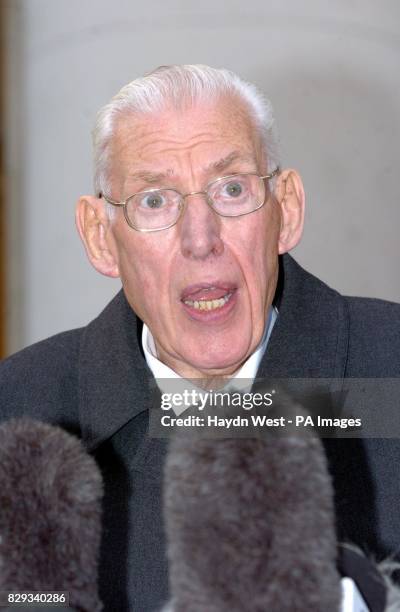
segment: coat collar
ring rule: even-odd
[[[279,317],[275,324],[265,356],[261,363],[257,376],[261,378],[273,377],[278,378],[343,378],[345,370],[348,350],[349,320],[346,301],[341,295],[301,268],[290,255],[285,255],[280,260],[279,280],[277,294],[275,298],[279,311]]]
[[[89,449],[93,449],[116,432],[133,418],[150,407],[151,399],[150,387],[154,385],[154,379],[142,354],[140,337],[142,325],[132,310],[121,290],[106,308],[83,332],[80,349],[79,372],[79,403],[82,438]],[[288,254],[280,259],[280,271],[277,298],[279,306],[279,316],[272,333],[266,353],[260,365],[257,378],[273,377],[278,378],[295,377],[341,378],[344,374],[347,355],[348,333],[348,317],[345,300],[336,292],[302,269]]]

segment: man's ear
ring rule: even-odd
[[[295,170],[287,169],[281,172],[277,179],[277,183],[275,191],[275,196],[280,207],[281,215],[281,222],[278,248],[280,254],[286,253],[295,247],[299,242],[302,236],[304,221],[305,199],[303,184],[300,176]]]
[[[87,255],[91,263],[97,271],[104,275],[116,278],[120,276],[116,254],[115,244],[110,225],[111,223],[104,206],[104,200],[91,196],[83,196],[77,201],[75,218],[78,231],[86,250]]]

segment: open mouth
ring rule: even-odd
[[[219,311],[223,312],[228,309],[238,288],[232,284],[220,283],[214,283],[212,284],[204,283],[202,284],[192,285],[186,288],[182,293],[181,300],[188,310],[203,315],[207,313],[215,312]]]
[[[215,310],[222,307],[229,301],[233,294],[234,293],[228,293],[220,298],[211,300],[207,299],[195,300],[196,301],[188,300],[184,300],[185,304],[194,308],[197,310],[209,310],[207,311]]]

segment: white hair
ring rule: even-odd
[[[225,69],[217,69],[203,65],[173,65],[161,66],[152,72],[125,85],[98,113],[93,131],[94,179],[95,193],[103,192],[109,194],[110,184],[109,167],[111,143],[118,118],[127,113],[143,115],[157,113],[169,108],[183,109],[186,105],[204,101],[216,100],[225,95],[236,96],[243,101],[256,128],[261,137],[267,161],[267,172],[273,171],[279,163],[279,154],[278,139],[274,121],[272,106],[269,100],[252,84],[243,80],[234,73]]]

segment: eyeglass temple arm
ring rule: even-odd
[[[277,166],[272,172],[264,176],[259,177],[262,179],[270,179],[274,177],[275,176],[280,173],[280,166]]]
[[[117,202],[113,200],[106,196],[105,195],[102,191],[98,192],[98,197],[99,199],[102,198],[108,203],[114,206],[121,207],[125,206],[125,201],[121,202]]]

